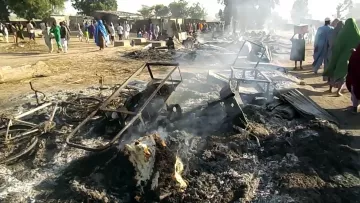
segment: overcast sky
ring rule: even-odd
[[[327,17],[331,17],[335,14],[335,10],[336,6],[341,0],[309,0],[309,8],[313,18],[320,20],[324,19]],[[167,5],[174,0],[118,0],[118,10],[122,11],[133,12],[137,12],[141,7],[141,5],[148,5],[150,6],[156,4],[163,4]],[[217,4],[217,0],[187,0],[191,3],[199,2],[206,8],[208,15],[208,19],[214,19],[216,14],[223,6]],[[290,13],[294,0],[280,0],[280,5],[274,10],[286,19],[290,19]],[[76,11],[72,7],[70,2],[66,2],[66,14],[76,14]],[[355,0],[355,2],[359,2],[360,0]]]

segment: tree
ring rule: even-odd
[[[224,16],[225,25],[228,26],[233,23],[235,30],[236,26],[234,25],[240,26],[242,30],[246,29],[247,27],[252,26],[258,27],[264,25],[265,21],[271,14],[271,10],[278,4],[279,4],[279,0],[259,0],[255,1],[251,0],[218,0],[218,3],[225,5],[224,12],[223,10]]]
[[[55,7],[63,7],[66,0],[4,0],[7,4],[7,8],[18,16],[29,20],[35,18],[42,19],[50,16],[50,15]]]
[[[154,12],[156,17],[165,17],[169,16],[170,12],[170,11],[169,7],[162,4],[157,4],[159,5],[155,5],[154,8]]]
[[[153,16],[154,14],[153,15],[154,11],[154,7],[151,7],[146,5],[142,5],[141,9],[137,11],[145,18],[149,18]]]
[[[205,18],[207,14],[205,8],[198,2],[199,3],[194,3],[188,10],[188,15],[191,17],[189,18],[196,19],[203,19]]]
[[[339,3],[336,8],[336,18],[341,19],[339,20],[343,20],[345,17],[344,12],[350,13],[349,12],[351,8],[352,8],[353,4],[352,0],[341,0],[343,1]]]
[[[0,0],[0,20],[3,20],[7,22],[9,21],[9,17],[10,13],[8,8],[8,4],[7,0]]]
[[[74,8],[80,11],[81,14],[90,15],[92,15],[93,12],[99,10],[116,11],[117,9],[117,0],[71,0]]]
[[[301,19],[305,17],[308,17],[309,10],[308,7],[308,0],[295,0],[295,1],[292,8],[291,13],[291,17],[294,23],[300,23]]]
[[[169,8],[171,13],[171,16],[175,18],[184,18],[188,17],[188,2],[184,0],[178,0],[169,4]]]

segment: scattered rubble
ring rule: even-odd
[[[358,169],[359,165],[358,154],[346,147],[356,139],[340,133],[336,127],[328,122],[304,119],[295,109],[289,110],[294,113],[283,113],[281,109],[270,109],[263,106],[247,105],[243,110],[249,123],[247,130],[240,130],[229,125],[232,121],[227,120],[221,102],[209,108],[201,108],[197,110],[201,113],[160,126],[154,126],[153,133],[143,136],[135,137],[126,145],[114,146],[102,152],[92,153],[64,146],[65,135],[73,128],[73,122],[60,123],[55,129],[60,128],[61,132],[51,131],[38,137],[38,143],[32,152],[9,165],[0,165],[1,188],[7,188],[0,192],[0,201],[5,202],[24,202],[30,199],[39,202],[80,202],[84,201],[97,202],[311,202],[315,201],[338,202],[357,202],[360,196],[359,191],[360,182]],[[208,92],[213,93],[220,90],[216,85],[210,85],[199,75],[188,75],[184,81],[178,88],[179,92],[172,98],[181,102],[185,112],[191,112],[194,107],[193,98],[199,98],[198,105],[209,98]],[[72,105],[72,107],[81,110],[81,106],[87,107],[92,102],[82,101],[81,105]],[[40,119],[42,114],[33,115],[30,120]],[[47,108],[45,113],[50,116],[53,108]],[[94,137],[89,143],[97,142],[98,137]],[[89,114],[90,109],[83,114]],[[54,117],[60,121],[59,116]]]

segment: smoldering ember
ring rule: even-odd
[[[281,203],[314,202],[360,202],[360,179],[359,138],[352,132],[344,130],[341,118],[326,110],[311,98],[309,86],[297,73],[289,72],[286,66],[277,63],[290,48],[283,32],[256,31],[237,33],[217,32],[199,33],[180,42],[176,37],[164,46],[165,41],[153,41],[144,43],[144,38],[116,41],[114,48],[105,48],[104,52],[86,53],[69,52],[59,63],[53,61],[59,56],[51,56],[46,60],[18,68],[0,67],[0,88],[7,88],[7,101],[1,103],[0,138],[0,202],[8,203],[97,202],[192,202],[196,203],[259,202]],[[39,41],[31,45],[26,42],[22,47],[8,48],[11,55],[19,49],[27,50],[31,46],[39,46]],[[125,47],[127,42],[134,43],[132,47]],[[102,59],[105,64],[93,65]],[[133,68],[121,69],[132,64]],[[15,87],[19,89],[19,94],[14,91]],[[90,68],[99,68],[95,72]],[[60,78],[55,74],[64,74]]]

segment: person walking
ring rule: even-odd
[[[80,23],[77,24],[78,37],[80,42],[84,41],[83,40],[84,33],[83,33]]]
[[[31,21],[28,21],[27,26],[27,31],[29,36],[29,40],[34,40],[35,42],[35,30],[33,25]]]
[[[352,108],[351,109],[353,113],[358,113],[358,107],[360,103],[360,79],[359,81],[360,75],[360,44],[359,44],[356,49],[351,50],[352,52],[348,65],[348,72],[346,78],[346,86],[347,88],[351,93]]]
[[[113,24],[114,23],[110,23],[109,29],[110,33],[109,32],[111,45],[114,45],[115,37],[115,32],[116,34],[115,28]]]
[[[331,33],[331,35],[329,39],[329,49],[327,59],[328,65],[324,67],[324,71],[326,74],[328,67],[328,66],[331,60],[333,51],[335,46],[334,46],[338,36],[339,36],[340,31],[342,30],[344,25],[342,21],[338,21],[335,28]],[[336,82],[331,78],[332,77],[323,76],[323,81],[327,81],[330,87],[329,90],[330,94],[332,91],[332,89],[334,85],[335,85],[336,87]],[[333,83],[335,82],[335,84],[333,84],[331,83]]]
[[[159,38],[160,28],[158,24],[156,24],[154,32],[155,40],[158,40]]]
[[[119,37],[119,40],[123,40],[124,30],[123,26],[121,24],[120,22],[117,28],[117,32]]]
[[[95,28],[94,22],[92,21],[90,26],[89,27],[89,38],[92,39],[94,38]]]
[[[292,38],[289,40],[292,42],[292,46],[290,56],[290,60],[295,62],[295,66],[294,70],[297,70],[297,63],[299,60],[300,64],[300,69],[303,70],[302,63],[304,60],[305,62],[305,41],[303,35],[304,34],[294,34]],[[298,35],[298,39],[293,38],[297,35]]]
[[[87,21],[84,25],[84,36],[87,44],[88,42],[89,44],[89,26]]]
[[[10,30],[13,35],[13,43],[17,43],[17,36],[16,23],[15,25],[14,23],[10,25]]]
[[[130,31],[130,26],[126,20],[125,22],[124,28],[125,30],[125,39],[129,39]]]
[[[313,58],[314,56],[314,61],[312,65],[313,67],[313,72],[317,75],[318,71],[323,63],[326,67],[327,65],[326,58],[328,54],[329,41],[330,33],[333,28],[330,25],[331,22],[329,17],[325,19],[325,24],[319,28],[318,29],[315,37],[314,48],[314,53]]]
[[[357,47],[360,42],[360,32],[357,25],[355,20],[352,18],[347,19],[343,28],[340,32],[335,42],[329,66],[322,75],[328,77],[329,77],[331,86],[338,88],[337,96],[342,96],[341,91],[345,82],[345,78],[347,74],[348,61],[351,55],[351,50]]]
[[[19,42],[19,39],[24,40],[23,30],[24,28],[23,26],[19,21],[16,25],[16,44],[20,43]]]
[[[9,33],[8,29],[5,24],[0,25],[2,26],[2,31],[4,35],[4,39],[7,44],[9,41]]]
[[[61,29],[59,25],[58,26],[56,22],[53,22],[53,24],[50,30],[50,31],[53,35],[57,45],[58,49],[57,53],[60,53],[58,52],[62,51],[61,37],[61,33],[60,31]]]
[[[97,23],[95,30],[94,36],[95,38],[95,42],[98,47],[99,45],[100,50],[103,50],[105,48],[107,41],[106,41],[108,34],[108,32],[106,30],[105,25],[104,25],[102,20],[98,20]]]
[[[69,29],[67,28],[65,23],[63,22],[61,22],[60,25],[61,28],[60,29],[61,42],[63,49],[64,53],[67,53],[68,51],[68,43],[70,36]]]
[[[51,32],[51,27],[47,24],[49,23],[46,23],[43,28],[42,34],[43,34],[44,39],[45,43],[49,50],[49,53],[52,53],[53,51],[53,46]]]

